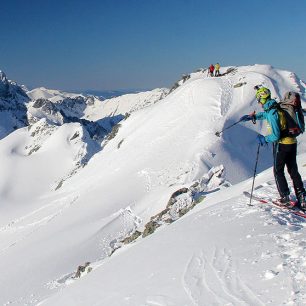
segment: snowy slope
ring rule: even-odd
[[[32,97],[32,101],[27,106],[28,111],[27,115],[29,124],[35,123],[42,118],[46,118],[47,120],[56,124],[86,120],[94,123],[95,126],[100,126],[107,131],[109,131],[126,116],[136,111],[152,105],[166,96],[169,90],[165,89],[157,89],[150,91],[123,95],[119,97],[108,99],[103,101],[94,96],[87,96],[77,95],[51,90],[38,88],[28,94]]]
[[[119,97],[104,100],[103,103],[99,103],[99,101],[95,101],[92,106],[87,108],[84,117],[90,120],[96,120],[107,117],[112,117],[118,115],[124,115],[127,113],[131,113],[149,106],[164,98],[167,94],[168,90],[164,88],[149,91],[131,94],[126,94]]]
[[[250,190],[251,179],[215,193],[208,194],[206,199],[189,214],[170,226],[162,228],[153,235],[119,251],[105,261],[96,264],[93,271],[54,296],[39,305],[110,305],[114,306],[133,305],[282,305],[304,305],[306,301],[305,281],[306,277],[306,249],[305,220],[293,216],[270,206],[252,202],[256,205],[252,207],[247,206],[248,200],[241,194],[245,190]],[[272,178],[272,168],[257,176],[258,195],[270,196],[275,194],[276,187]],[[301,167],[303,176],[306,175],[305,168]],[[300,159],[305,160],[304,154]]]
[[[0,142],[0,157],[5,163],[0,184],[0,199],[5,204],[0,207],[1,236],[0,267],[3,272],[0,276],[0,304],[11,303],[15,305],[36,304],[44,300],[43,305],[261,305],[280,305],[280,301],[304,303],[306,291],[301,284],[305,279],[305,234],[303,221],[296,219],[274,209],[259,206],[247,207],[248,200],[242,196],[242,190],[250,190],[257,146],[255,142],[256,133],[264,130],[263,124],[240,123],[217,138],[215,133],[235,122],[243,115],[259,108],[254,98],[254,85],[263,84],[271,88],[274,97],[278,97],[288,90],[304,90],[299,81],[293,74],[261,65],[241,67],[219,78],[206,78],[206,74],[201,72],[194,73],[175,90],[163,99],[134,112],[118,126],[117,133],[103,143],[103,149],[97,153],[93,148],[96,144],[73,137],[82,126],[74,123],[58,126],[51,132],[52,138],[32,135],[25,129],[16,131]],[[172,203],[169,215],[175,218],[171,222],[164,220],[154,234],[145,238],[139,237],[136,243],[123,247],[122,240],[134,233],[144,231],[152,216],[156,216]],[[270,196],[275,190],[272,180],[272,170],[268,169],[257,177],[257,185],[264,185],[256,191]],[[173,223],[177,218],[177,207],[185,208],[196,201],[195,195],[205,199],[183,218]],[[270,149],[262,148],[258,172],[271,167]],[[91,273],[79,279],[74,277],[78,267],[90,261]],[[305,176],[305,136],[301,136],[299,148],[301,168]],[[73,175],[69,175],[81,157],[87,155],[88,164]],[[39,149],[28,155],[38,141]],[[115,114],[117,110],[111,106],[108,114]]]
[[[50,89],[48,89],[44,87],[38,87],[40,88],[36,88],[29,91],[27,91],[27,95],[31,98],[31,100],[43,99],[47,99],[53,102],[56,102],[62,100],[66,98],[75,98],[81,95],[80,94],[70,93],[69,93],[62,91]]]
[[[95,121],[102,118],[115,116],[119,114],[124,115],[146,107],[165,97],[169,90],[165,88],[157,89],[150,91],[135,93],[120,95],[122,96],[102,100],[94,96],[87,96],[55,90],[40,87],[27,92],[27,94],[31,99],[33,101],[41,99],[50,101],[59,107],[65,112],[71,116],[75,116],[85,118],[89,120]],[[75,104],[76,108],[73,111],[72,102]],[[29,111],[34,111],[31,107]],[[70,114],[66,112],[70,109]]]

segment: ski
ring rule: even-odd
[[[306,219],[306,213],[303,212],[303,211],[296,208],[295,207],[295,202],[292,201],[292,206],[290,207],[285,206],[274,200],[268,198],[264,198],[254,195],[252,195],[252,199],[254,199],[254,200],[264,204],[269,204],[274,206],[282,210],[288,211],[293,214],[295,215],[303,218]],[[244,191],[243,193],[246,197],[250,198],[251,196],[250,192]]]

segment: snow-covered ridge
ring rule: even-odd
[[[243,115],[259,109],[254,96],[254,85],[261,84],[270,87],[273,96],[279,98],[288,90],[301,90],[299,80],[290,72],[279,70],[267,65],[256,65],[240,67],[223,67],[219,78],[208,78],[205,70],[199,70],[178,82],[178,86],[169,93],[162,90],[108,100],[75,107],[76,122],[67,123],[69,104],[75,98],[69,98],[68,108],[59,100],[54,103],[45,99],[29,102],[29,110],[38,120],[28,128],[20,129],[0,141],[0,158],[4,162],[0,180],[0,266],[3,272],[0,276],[0,304],[31,305],[160,305],[257,305],[304,304],[306,293],[303,283],[306,278],[305,237],[305,223],[273,208],[256,205],[250,209],[242,192],[250,189],[257,146],[255,139],[258,132],[265,133],[264,125],[243,123],[237,125],[216,137],[215,133],[235,122]],[[272,162],[270,149],[261,148],[255,192],[264,196],[276,196],[271,167]],[[116,116],[123,116],[127,111],[130,115],[120,121],[111,137],[100,145],[89,135],[83,120],[97,123]],[[305,134],[299,137],[299,164],[302,174],[305,178]]]
[[[92,106],[87,108],[84,117],[92,120],[96,120],[99,118],[112,117],[112,116],[129,114],[139,110],[143,109],[156,103],[164,98],[170,90],[164,88],[149,91],[131,94],[122,95],[122,96],[104,100],[103,103],[98,103],[95,101]]]
[[[57,105],[61,105],[62,110],[65,112],[70,111],[70,112],[74,111],[74,114],[69,116],[85,117],[90,120],[94,120],[116,115],[130,113],[148,106],[165,97],[169,90],[165,88],[157,89],[150,91],[126,94],[120,95],[122,96],[102,100],[98,97],[91,95],[84,95],[49,89],[42,87],[26,92],[32,101],[41,100],[47,100]],[[76,105],[78,109],[75,109]]]
[[[75,98],[83,95],[78,94],[70,93],[62,91],[50,89],[48,89],[44,87],[40,87],[31,90],[27,92],[27,95],[32,99],[30,100],[45,99],[49,100],[52,102],[56,102],[60,100],[62,100],[66,98]]]

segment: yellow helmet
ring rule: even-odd
[[[264,87],[260,87],[262,88],[257,89],[256,94],[256,98],[258,102],[258,103],[265,104],[270,97],[271,97],[271,93],[269,89]]]

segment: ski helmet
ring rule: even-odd
[[[256,94],[256,98],[258,102],[258,103],[265,104],[270,97],[271,97],[271,93],[269,89],[264,87],[260,87],[262,88],[257,89]]]

